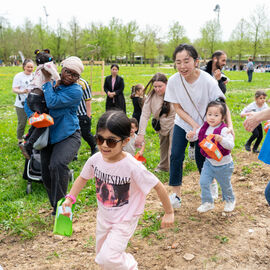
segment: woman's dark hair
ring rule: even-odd
[[[149,97],[148,101],[154,93],[153,83],[159,81],[165,83],[166,85],[168,80],[165,74],[161,73],[156,73],[147,84],[145,88],[144,89],[144,93],[146,93]],[[164,114],[168,115],[170,112],[170,102],[164,101],[161,109],[163,110]]]
[[[219,98],[214,101],[211,101],[208,105],[206,109],[206,114],[208,110],[211,107],[218,107],[216,106],[220,107],[220,111],[222,115],[223,120],[224,119],[226,115],[227,111],[227,109],[225,101],[222,97]]]
[[[24,70],[24,68],[29,62],[34,64],[33,60],[29,59],[25,59],[23,62],[22,66],[23,68]]]
[[[119,66],[116,64],[112,64],[110,68],[111,70],[114,66],[115,67],[119,70]]]
[[[190,56],[191,57],[195,60],[199,59],[197,58],[199,57],[197,52],[195,48],[191,45],[184,43],[182,44],[181,44],[175,48],[175,50],[173,54],[173,59],[175,62],[176,58],[176,54],[183,51],[184,50],[186,50]]]
[[[257,92],[256,90],[255,97],[256,98],[260,98],[258,97],[262,96],[266,97],[267,95],[264,91],[260,90],[258,90]]]
[[[130,137],[131,125],[131,124],[130,120],[123,111],[117,110],[111,110],[106,112],[99,118],[96,129],[97,134],[100,130],[104,130],[108,129],[109,131],[122,139],[124,139]]]

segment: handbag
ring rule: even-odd
[[[46,128],[46,129],[41,135],[35,143],[34,142],[33,148],[37,150],[40,150],[44,148],[48,145],[49,135],[49,127]]]
[[[66,207],[66,211],[69,212],[71,212],[71,216],[69,217],[63,215],[62,205],[62,204],[65,200],[65,198],[63,198],[59,200],[57,204],[57,208],[54,226],[53,233],[56,234],[66,236],[71,236],[73,231],[72,226],[72,213],[74,210],[75,204],[73,204],[71,209],[68,207]]]
[[[53,118],[49,115],[45,113],[39,114],[36,111],[33,116],[29,118],[29,124],[34,126],[35,127],[40,128],[44,127],[48,127],[54,124],[54,122]]]
[[[155,131],[160,131],[161,130],[160,121],[161,120],[157,119],[153,118],[152,121],[152,126]]]
[[[211,134],[209,135],[199,143],[199,145],[206,154],[211,158],[217,161],[219,161],[223,158],[223,154],[222,154],[217,146],[217,141],[213,142],[212,139],[215,135],[213,134]]]
[[[167,102],[165,101],[164,100],[162,107],[162,108],[159,114],[159,119],[153,118],[152,119],[152,126],[155,131],[159,131],[161,130],[160,121],[161,120],[159,120],[162,115],[162,114],[166,114],[167,113],[168,115],[168,110],[166,106],[163,105]]]

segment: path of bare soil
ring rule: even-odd
[[[158,240],[154,234],[144,238],[139,235],[134,235],[127,250],[133,254],[138,262],[140,270],[151,269],[155,270],[202,269],[220,269],[225,270],[229,269],[262,270],[270,269],[270,210],[266,203],[264,196],[264,189],[270,177],[270,167],[260,162],[255,154],[245,152],[234,155],[235,169],[232,181],[237,200],[237,206],[233,213],[227,214],[223,212],[224,203],[219,198],[213,211],[200,215],[196,210],[200,203],[200,190],[198,182],[199,176],[197,172],[185,177],[182,192],[182,208],[176,211],[175,215],[176,223],[174,229],[160,230],[158,233],[166,237]],[[95,209],[90,209],[87,213],[82,214],[73,221],[74,232],[71,238],[56,236],[49,232],[42,233],[33,240],[21,241],[16,237],[0,235],[0,263],[4,270],[18,269],[23,270],[71,270],[98,269],[94,262],[95,254]],[[156,195],[154,191],[148,195],[146,211],[162,211]]]

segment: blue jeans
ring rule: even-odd
[[[270,205],[270,181],[269,181],[265,190],[265,197],[269,205]]]
[[[185,150],[187,146],[188,141],[186,138],[186,131],[177,125],[174,125],[172,144],[171,154],[170,159],[170,174],[169,185],[172,186],[182,186],[183,164],[185,156]],[[198,145],[198,141],[196,141],[195,144],[195,158],[197,167],[199,171],[200,173],[205,159],[201,154],[200,152],[200,148]]]
[[[233,172],[234,167],[233,162],[224,165],[218,166],[214,166],[206,159],[203,166],[200,178],[201,194],[202,203],[209,202],[209,203],[213,203],[213,199],[210,190],[210,185],[212,182],[214,178],[219,182],[222,191],[222,195],[223,199],[224,200],[228,202],[233,202],[235,199],[231,183],[231,176]]]
[[[247,71],[248,77],[248,82],[251,82],[252,80],[253,70],[249,70]]]

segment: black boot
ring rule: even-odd
[[[247,151],[251,151],[250,145],[246,143],[245,146],[245,150]]]

